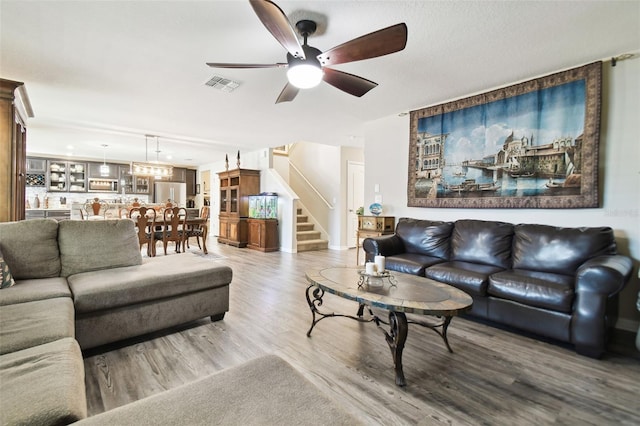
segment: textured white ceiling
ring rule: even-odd
[[[28,151],[61,156],[70,145],[75,156],[103,158],[102,144],[108,144],[107,158],[117,160],[155,159],[155,142],[146,156],[144,134],[160,135],[160,160],[171,154],[174,163],[195,165],[221,160],[225,154],[305,141],[337,145],[362,144],[364,122],[433,104],[640,49],[640,1],[276,1],[293,22],[310,17],[321,23],[318,32],[308,43],[322,51],[372,31],[401,22],[408,25],[408,42],[405,51],[383,57],[334,67],[375,81],[380,85],[359,99],[326,84],[301,92],[292,103],[274,104],[286,80],[284,69],[229,70],[208,68],[204,62],[285,63],[286,52],[261,24],[248,1],[0,1],[0,6],[0,77],[25,82],[36,117],[29,121]],[[242,82],[234,93],[224,93],[204,85],[215,74]]]

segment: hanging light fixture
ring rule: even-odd
[[[106,144],[102,144],[103,150],[103,165],[100,166],[100,174],[103,178],[109,176],[110,172],[110,168],[106,163],[106,149],[108,145]]]
[[[296,25],[296,27],[305,40],[301,47],[304,52],[305,59],[293,56],[289,52],[287,55],[288,66],[287,77],[290,84],[300,89],[305,89],[312,88],[320,84],[323,78],[323,72],[321,64],[317,57],[323,52],[307,44],[307,38],[316,31],[316,23],[309,20],[301,20]]]
[[[159,163],[159,153],[161,152],[159,146],[159,136],[145,135],[146,150],[145,157],[145,163],[132,163],[132,174],[136,176],[143,176],[154,177],[157,179],[167,178],[171,177],[173,173],[173,169],[171,165],[167,165]],[[149,137],[156,137],[156,161],[150,163],[148,159],[148,141]]]

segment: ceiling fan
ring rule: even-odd
[[[287,63],[263,64],[207,63],[209,67],[242,69],[261,68],[288,68],[287,73],[288,81],[275,103],[292,101],[301,89],[314,87],[322,80],[339,89],[354,96],[361,97],[378,84],[358,76],[327,67],[327,66],[357,61],[387,55],[404,49],[407,41],[407,27],[404,22],[365,35],[337,46],[324,52],[307,44],[307,38],[315,32],[317,27],[316,22],[309,20],[302,20],[296,23],[296,28],[305,41],[301,45],[286,15],[276,4],[269,0],[249,0],[255,12],[266,28],[287,51]]]

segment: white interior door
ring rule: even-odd
[[[353,162],[349,161],[347,171],[348,176],[347,195],[347,241],[348,247],[356,247],[356,233],[358,225],[358,219],[355,211],[360,207],[364,207],[364,164],[359,162]]]

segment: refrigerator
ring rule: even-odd
[[[180,207],[186,207],[186,183],[172,182],[155,182],[154,189],[154,203],[165,203],[169,200]]]

